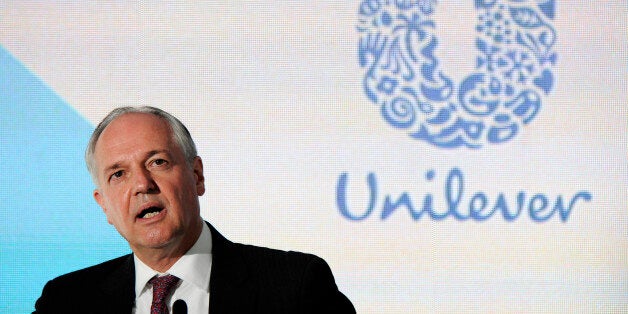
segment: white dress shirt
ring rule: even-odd
[[[147,282],[156,275],[170,274],[178,277],[180,281],[171,297],[166,300],[170,312],[174,302],[180,299],[185,301],[188,309],[188,313],[209,313],[209,286],[212,257],[211,253],[212,245],[211,233],[207,225],[203,222],[203,228],[201,234],[196,242],[185,255],[180,258],[171,268],[164,273],[157,272],[146,265],[134,255],[135,269],[135,290],[136,294],[135,305],[132,313],[141,314],[150,314],[150,309],[152,301],[152,285]]]

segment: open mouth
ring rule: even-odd
[[[151,218],[159,214],[163,209],[162,207],[155,206],[151,206],[141,211],[137,216],[138,218],[143,219]]]

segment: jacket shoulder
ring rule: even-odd
[[[355,309],[347,297],[338,290],[332,271],[325,260],[313,254],[291,251],[284,251],[268,248],[239,244],[242,255],[248,262],[249,275],[256,279],[268,292],[272,292],[273,296],[266,296],[267,300],[275,297],[280,304],[291,304],[291,308],[297,313],[355,313]]]
[[[51,280],[48,284],[67,286],[83,286],[83,283],[87,283],[92,286],[96,283],[106,278],[111,274],[129,266],[133,266],[132,254],[128,254],[114,259],[103,262],[99,264],[88,267],[67,273]],[[127,264],[131,262],[131,265]]]
[[[107,299],[104,295],[119,296],[113,305],[127,303],[134,298],[134,265],[132,255],[128,254],[102,263],[65,274],[50,280],[44,287],[41,295],[35,304],[35,313],[54,313],[71,311],[76,312],[84,311],[85,308],[91,308],[90,312],[97,312],[101,309],[105,309]]]
[[[244,257],[251,261],[255,261],[256,262],[252,265],[257,268],[268,268],[272,269],[277,268],[286,270],[297,269],[301,269],[310,263],[315,262],[324,262],[324,260],[316,255],[294,251],[284,251],[276,249],[236,243],[235,245],[237,246]],[[286,266],[289,269],[285,269]]]

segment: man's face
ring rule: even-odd
[[[103,208],[108,220],[128,242],[131,248],[136,254],[146,250],[157,249],[166,252],[177,252],[188,249],[195,241],[202,227],[198,197],[204,193],[204,179],[201,159],[197,156],[191,169],[187,162],[182,150],[172,137],[169,125],[163,120],[150,114],[130,113],[118,117],[106,127],[97,142],[94,153],[99,187],[94,192],[94,196],[99,205]]]

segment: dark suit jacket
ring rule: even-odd
[[[235,243],[226,239],[209,224],[213,240],[212,265],[210,284],[210,314],[227,313],[355,313],[354,305],[337,289],[331,270],[324,260],[314,255],[295,252],[287,252]],[[35,305],[35,313],[131,313],[135,298],[135,274],[133,256],[129,254],[91,267],[63,275],[48,282]]]

